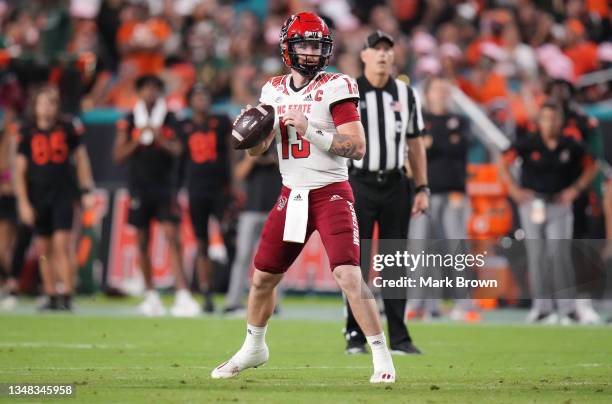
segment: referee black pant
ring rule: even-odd
[[[379,173],[351,169],[349,179],[355,198],[355,207],[360,233],[360,239],[371,239],[373,235],[374,225],[378,221],[378,236],[380,240],[387,239],[407,239],[413,193],[410,188],[408,179],[400,169]],[[412,342],[404,319],[406,303],[405,299],[383,299],[385,314],[387,318],[389,341],[392,348],[406,342]],[[346,301],[347,309],[346,336],[356,342],[366,342],[365,336],[354,318],[350,305]],[[361,263],[371,263],[370,251],[366,252],[362,251]],[[369,273],[369,265],[361,265],[365,281],[367,282]]]

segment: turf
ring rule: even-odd
[[[314,403],[337,402],[554,402],[612,402],[612,329],[604,327],[573,328],[503,325],[413,324],[411,329],[425,355],[395,358],[398,382],[391,386],[372,386],[367,382],[371,371],[369,356],[348,356],[343,353],[340,322],[279,319],[271,323],[267,338],[272,357],[266,366],[245,372],[234,380],[213,380],[209,378],[210,369],[229,357],[241,344],[244,333],[244,321],[218,318],[182,319],[165,318],[151,319],[127,316],[51,315],[0,315],[0,383],[75,383],[77,391],[71,402],[240,402],[303,402]],[[13,399],[0,397],[0,401],[17,402]]]

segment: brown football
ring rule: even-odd
[[[245,111],[234,123],[232,131],[232,140],[234,149],[245,149],[253,147],[262,142],[269,134],[273,130],[275,115],[273,106],[263,104],[251,108]]]

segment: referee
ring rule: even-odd
[[[364,66],[364,74],[357,79],[360,96],[361,119],[366,132],[366,152],[363,160],[350,162],[349,178],[355,197],[355,206],[361,239],[372,239],[374,223],[378,222],[380,239],[407,239],[412,195],[404,169],[406,150],[408,145],[408,158],[417,188],[411,214],[416,215],[428,209],[429,189],[427,185],[426,154],[420,135],[423,125],[418,96],[407,84],[392,77],[391,72],[394,59],[394,38],[383,32],[377,31],[367,37],[361,56]],[[383,299],[389,330],[391,352],[398,354],[421,353],[413,344],[404,321],[406,299]],[[346,352],[350,354],[366,353],[364,334],[359,327],[347,302],[347,322],[345,332],[347,343]],[[370,256],[364,256],[361,262],[370,262]]]

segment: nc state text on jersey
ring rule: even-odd
[[[282,115],[284,115],[287,110],[296,110],[305,114],[310,114],[311,112],[311,104],[289,104],[287,105],[278,105],[277,108],[276,114],[277,116]]]

